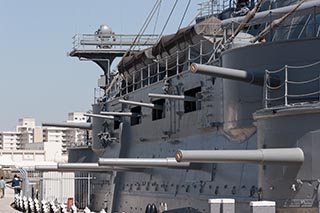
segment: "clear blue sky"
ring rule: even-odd
[[[0,51],[1,60],[0,67],[0,98],[1,102],[0,119],[0,131],[13,130],[19,118],[26,117],[34,117],[38,125],[46,121],[61,122],[66,120],[68,112],[90,110],[93,99],[93,88],[97,86],[97,78],[103,73],[98,66],[91,62],[80,61],[76,58],[67,57],[67,53],[72,47],[72,36],[78,33],[94,33],[101,24],[107,24],[117,33],[137,33],[142,25],[156,0],[102,0],[88,1],[80,0],[54,1],[32,0],[25,1],[17,0],[2,0],[0,10]],[[172,33],[176,31],[188,1],[180,0],[165,33]],[[159,33],[175,0],[163,0],[161,8],[157,33]],[[188,25],[197,13],[198,3],[205,0],[192,0],[183,25]],[[152,32],[154,24],[152,22],[148,32]]]

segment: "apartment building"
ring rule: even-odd
[[[17,150],[21,148],[21,133],[13,131],[2,131],[4,132],[0,132],[0,149],[7,150]]]

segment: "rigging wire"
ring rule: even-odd
[[[160,34],[159,35],[159,41],[160,39],[160,38],[162,35],[171,17],[171,15],[172,15],[175,8],[177,4],[178,0],[176,0],[173,6],[167,19],[165,25],[164,25],[162,30]]]
[[[157,0],[154,5],[152,9],[148,15],[146,20],[145,21],[143,25],[139,31],[132,44],[123,56],[123,57],[127,56],[127,54],[131,51],[138,39],[145,31],[149,24],[152,19],[153,16],[161,1],[162,0]]]
[[[192,0],[189,0],[186,7],[182,18],[179,25],[178,30],[179,30],[182,24],[188,9],[189,9],[189,8],[191,1]]]
[[[162,0],[158,1],[161,2],[159,4],[159,8],[157,14],[154,27],[153,32],[154,35],[155,33],[158,22],[160,12]]]

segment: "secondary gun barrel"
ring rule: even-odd
[[[84,116],[92,117],[106,119],[114,120],[114,116],[110,116],[97,114],[92,114],[84,113]]]
[[[246,150],[178,150],[175,157],[178,162],[206,163],[242,163],[265,164],[280,164],[303,163],[304,159],[304,155],[303,151],[299,148],[275,148],[273,149],[268,149]]]
[[[128,116],[130,117],[134,114],[131,112],[113,112],[101,111],[101,114],[105,115],[118,116]]]
[[[150,103],[146,103],[133,101],[123,100],[119,100],[120,104],[121,103],[132,105],[135,105],[143,107],[152,108],[159,108],[163,109],[162,108],[161,106]]]
[[[57,168],[58,166],[58,170],[62,171],[89,171],[96,172],[115,171],[142,171],[142,170],[134,168],[129,168],[113,166],[99,166],[99,164],[97,163],[58,163]]]
[[[134,168],[188,168],[191,164],[187,162],[183,163],[179,163],[174,159],[176,158],[157,158],[159,159],[151,158],[99,158],[99,162],[98,160],[99,165],[106,166],[120,166]]]
[[[67,128],[71,128],[88,129],[92,129],[92,124],[90,123],[55,123],[45,122],[47,123],[42,123],[42,126],[59,127]]]
[[[35,171],[40,171],[44,172],[53,171],[58,171],[58,169],[57,165],[38,165],[36,166],[35,167]]]
[[[190,71],[194,73],[197,73],[207,75],[214,77],[219,77],[233,80],[242,81],[249,83],[254,84],[261,86],[263,86],[264,80],[264,73],[257,73],[253,74],[252,72],[236,69],[227,68],[223,67],[219,67],[210,65],[206,65],[193,63],[190,66]]]
[[[135,168],[116,167],[110,166],[99,166],[98,163],[59,163],[55,165],[41,165],[35,166],[35,170],[37,171],[48,172],[52,171],[63,172],[99,172],[116,171],[141,172],[145,171],[143,169]]]
[[[196,98],[194,97],[182,95],[173,95],[163,94],[159,94],[149,93],[148,96],[152,98],[157,98],[172,99],[178,100],[191,101],[196,101]]]

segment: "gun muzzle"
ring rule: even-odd
[[[264,73],[255,73],[243,70],[227,68],[208,65],[192,63],[190,66],[190,71],[194,73],[197,73],[206,75],[214,77],[218,77],[228,79],[246,82],[252,84],[263,86],[264,80]]]
[[[176,153],[176,161],[180,162],[203,163],[242,163],[265,164],[299,164],[304,162],[304,155],[303,151],[299,148],[279,148],[277,149],[269,149],[247,150],[178,150]]]

